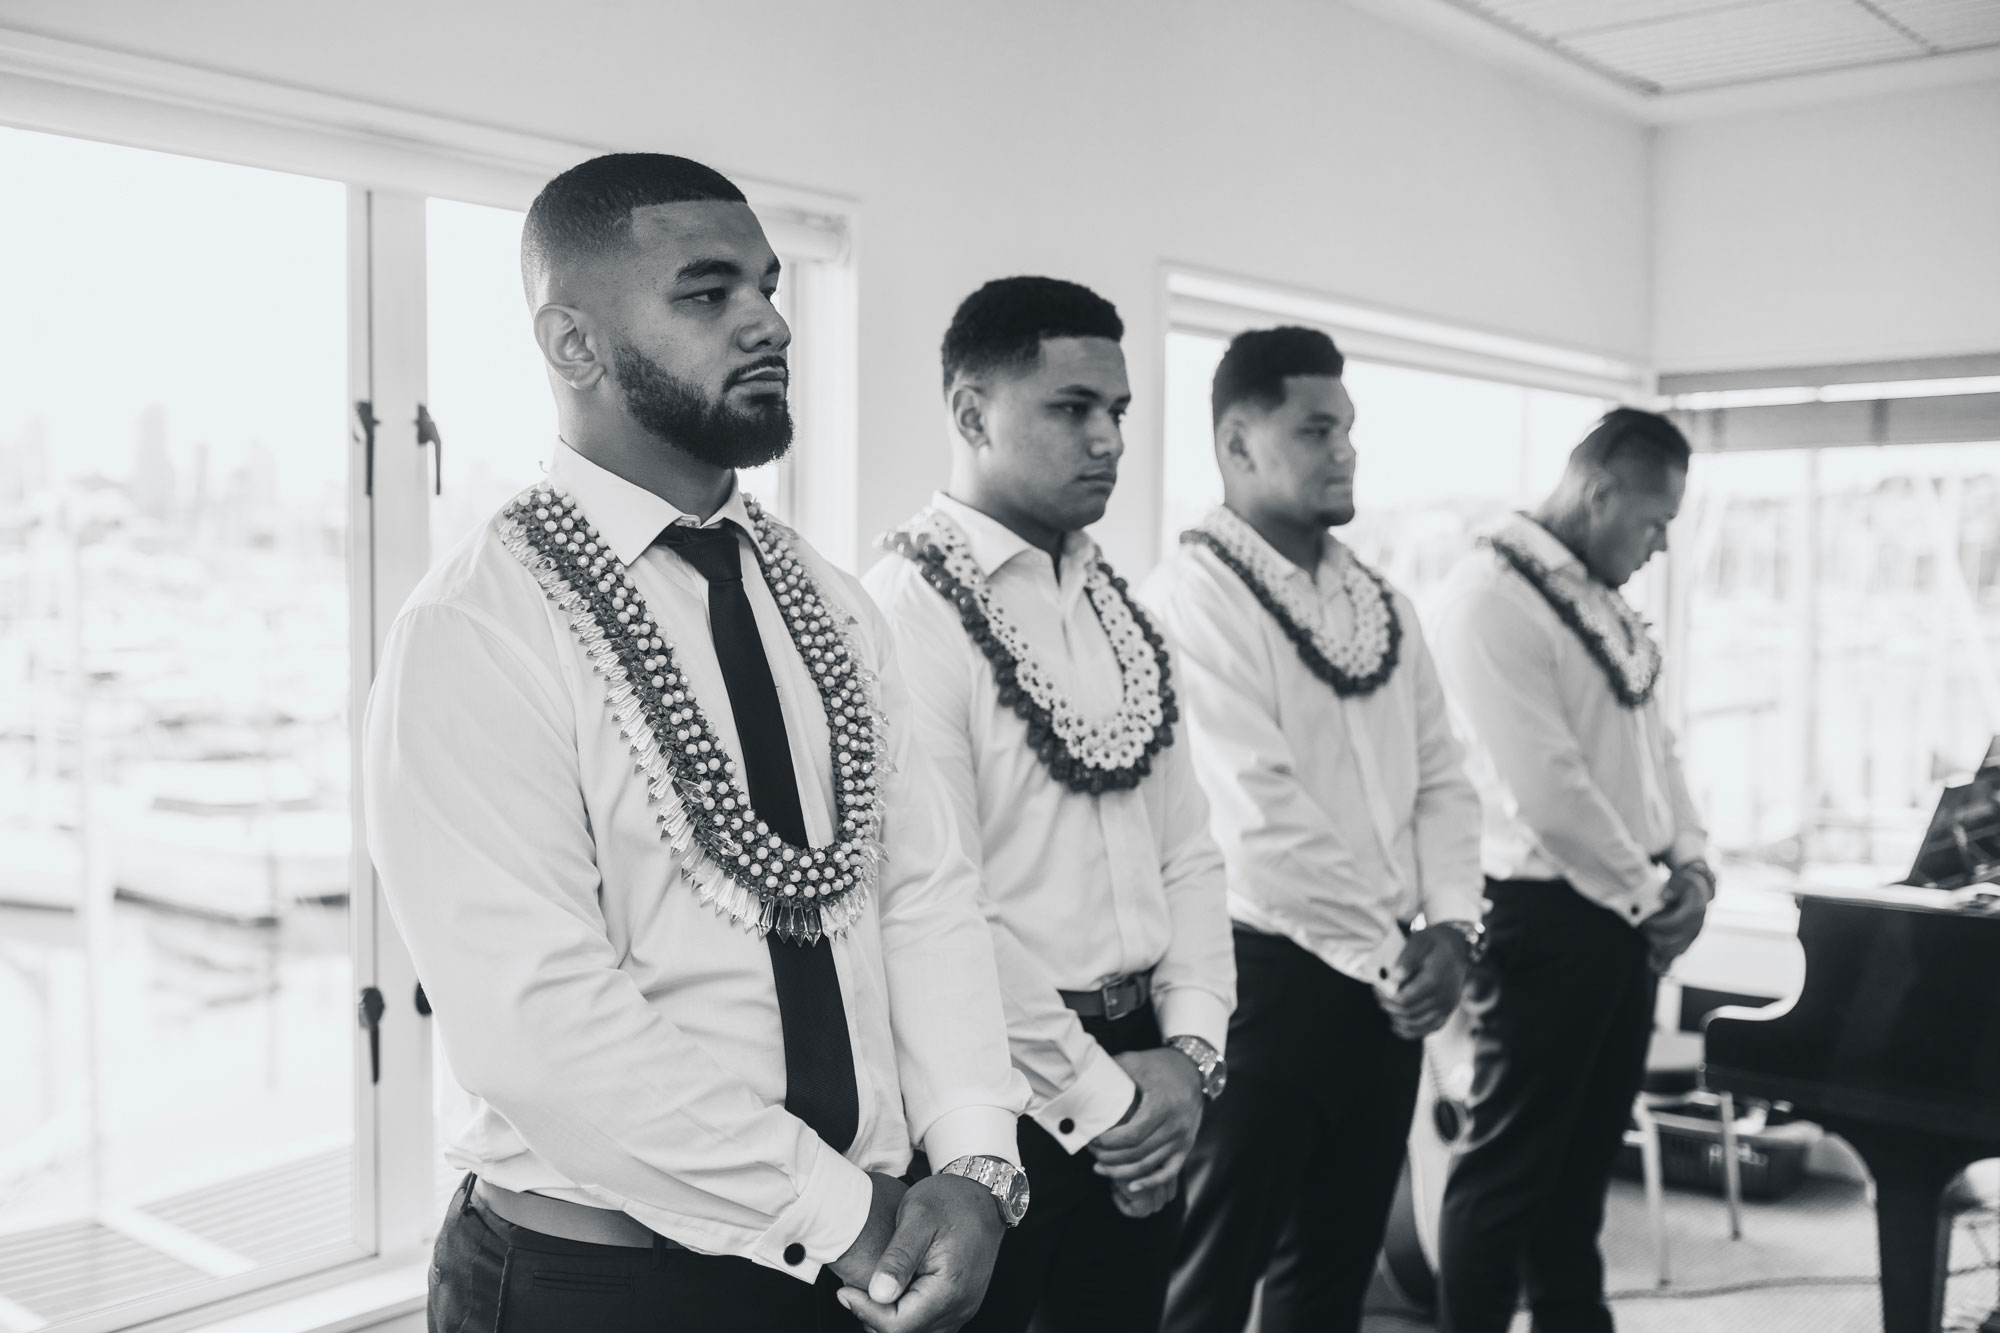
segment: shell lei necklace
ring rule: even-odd
[[[755,557],[823,704],[831,734],[837,839],[822,849],[793,846],[758,819],[737,770],[643,597],[573,498],[545,484],[524,492],[502,511],[495,524],[505,548],[529,569],[551,602],[569,616],[569,626],[606,688],[606,701],[632,751],[662,834],[679,858],[679,873],[706,903],[748,929],[802,944],[840,934],[863,914],[882,856],[880,775],[888,771],[885,731],[869,674],[858,662],[820,590],[793,552],[793,535],[745,496]]]
[[[1121,703],[1110,719],[1088,719],[1056,688],[1052,675],[1032,656],[1024,634],[1006,618],[962,531],[947,515],[927,506],[907,524],[882,538],[882,548],[915,562],[927,582],[957,610],[965,630],[988,659],[998,686],[999,700],[1026,722],[1028,742],[1054,778],[1073,792],[1091,795],[1133,788],[1150,772],[1154,756],[1172,741],[1177,715],[1165,643],[1132,599],[1126,585],[1100,556],[1089,563],[1083,589],[1114,650],[1121,677]]]
[[[1519,542],[1503,531],[1481,539],[1545,600],[1556,616],[1575,634],[1606,677],[1620,705],[1628,709],[1638,709],[1649,703],[1662,668],[1662,654],[1642,616],[1614,589],[1598,584],[1601,597],[1587,598]]]
[[[1274,553],[1242,517],[1220,506],[1194,528],[1180,534],[1181,543],[1203,546],[1244,582],[1261,606],[1276,620],[1310,671],[1341,697],[1367,697],[1391,678],[1399,659],[1402,631],[1392,592],[1385,581],[1350,552],[1344,566],[1340,591],[1351,609],[1352,634],[1343,642],[1330,638],[1320,609],[1298,591],[1296,581],[1288,576],[1291,566]]]

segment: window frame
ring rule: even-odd
[[[428,567],[431,453],[413,440],[416,409],[426,398],[425,200],[432,197],[523,210],[549,176],[606,148],[490,127],[0,28],[0,126],[339,181],[348,191],[348,402],[369,401],[377,419],[372,464],[366,442],[349,417],[350,764],[353,776],[350,941],[354,991],[373,984],[384,995],[380,1083],[370,1083],[368,1041],[357,1023],[354,1035],[354,1246],[62,1322],[65,1330],[147,1329],[159,1333],[231,1321],[266,1329],[353,1328],[420,1311],[436,1223],[430,1023],[414,1010],[416,979],[368,859],[360,791],[360,725],[384,637],[397,611]],[[793,409],[804,448],[786,481],[794,524],[833,561],[852,568],[857,556],[856,209],[853,200],[737,175],[787,268],[799,380]]]

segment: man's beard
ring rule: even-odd
[[[723,397],[708,398],[697,386],[674,375],[629,344],[621,341],[614,348],[614,371],[628,409],[642,427],[676,449],[712,466],[734,469],[752,468],[782,457],[790,447],[794,428],[785,397],[764,398],[748,409],[732,408]],[[724,386],[724,394],[739,377],[751,371],[785,364],[783,357],[773,356],[734,371]]]

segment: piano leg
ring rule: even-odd
[[[1852,1123],[1828,1126],[1846,1138],[1868,1166],[1875,1184],[1884,1333],[1938,1333],[1942,1318],[1951,1221],[1941,1209],[1944,1188],[1957,1173],[1980,1155],[1976,1149],[1944,1140],[1926,1140],[1874,1126]]]

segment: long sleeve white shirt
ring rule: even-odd
[[[1156,1011],[1164,1034],[1195,1034],[1222,1050],[1234,1001],[1234,965],[1221,858],[1208,830],[1207,810],[1183,736],[1157,753],[1151,773],[1133,789],[1094,796],[1073,792],[1054,779],[1026,741],[1026,723],[1000,699],[989,661],[964,630],[958,613],[904,557],[879,562],[864,580],[892,623],[917,707],[917,734],[981,872],[988,917],[993,928],[1014,1062],[1030,1081],[1029,1115],[1073,1154],[1120,1120],[1131,1104],[1135,1085],[1060,999],[1059,990],[1085,990],[1152,968]],[[978,510],[941,495],[932,502],[960,526],[1001,607],[1062,691],[1085,716],[1109,716],[1120,701],[1118,662],[1082,586],[1098,548],[1085,534],[1074,534],[1062,554],[1060,578],[1049,556]]]
[[[1230,915],[1252,929],[1289,938],[1346,976],[1379,985],[1405,946],[1403,925],[1413,919],[1477,921],[1481,915],[1480,810],[1414,608],[1399,591],[1393,596],[1402,631],[1398,663],[1388,680],[1366,696],[1343,698],[1310,671],[1280,622],[1260,604],[1246,583],[1204,546],[1182,545],[1154,572],[1142,592],[1180,648],[1191,748],[1228,870]],[[1300,569],[1268,546],[1245,524],[1240,530],[1259,550],[1258,567],[1281,576],[1295,596],[1288,598],[1336,643],[1353,634],[1353,611],[1340,589],[1351,552],[1329,536],[1316,570]]]
[[[1015,1158],[1014,1125],[1027,1089],[1009,1063],[990,938],[976,902],[976,877],[913,733],[912,710],[882,617],[855,583],[800,544],[801,558],[847,627],[863,665],[878,675],[895,768],[885,787],[885,866],[865,915],[832,943],[858,1080],[859,1132],[843,1156],[783,1107],[786,1078],[780,1017],[766,942],[707,906],[681,878],[603,690],[566,621],[488,524],[425,578],[391,629],[366,719],[365,796],[370,851],[433,1008],[451,1074],[469,1097],[445,1156],[502,1187],[620,1210],[694,1251],[745,1256],[810,1282],[858,1236],[871,1202],[868,1170],[902,1172],[917,1141],[940,1163],[972,1152]],[[654,538],[679,511],[560,446],[549,479],[577,499],[652,608],[713,727],[739,765],[742,752],[707,622],[707,583]],[[742,535],[745,584],[777,687],[809,834],[815,846],[832,840],[829,741],[823,706]],[[749,523],[739,495],[710,520]],[[792,1266],[782,1256],[795,1241],[807,1258]]]
[[[1686,786],[1673,739],[1654,699],[1636,710],[1622,706],[1600,665],[1539,592],[1497,554],[1482,548],[1465,555],[1447,579],[1436,604],[1432,636],[1442,679],[1470,739],[1469,769],[1485,807],[1482,856],[1486,874],[1497,879],[1565,879],[1578,891],[1634,925],[1659,912],[1668,872],[1656,859],[1675,865],[1705,854],[1706,834]],[[1582,563],[1539,524],[1518,515],[1504,529],[1580,598],[1611,599],[1616,593],[1591,579]]]

